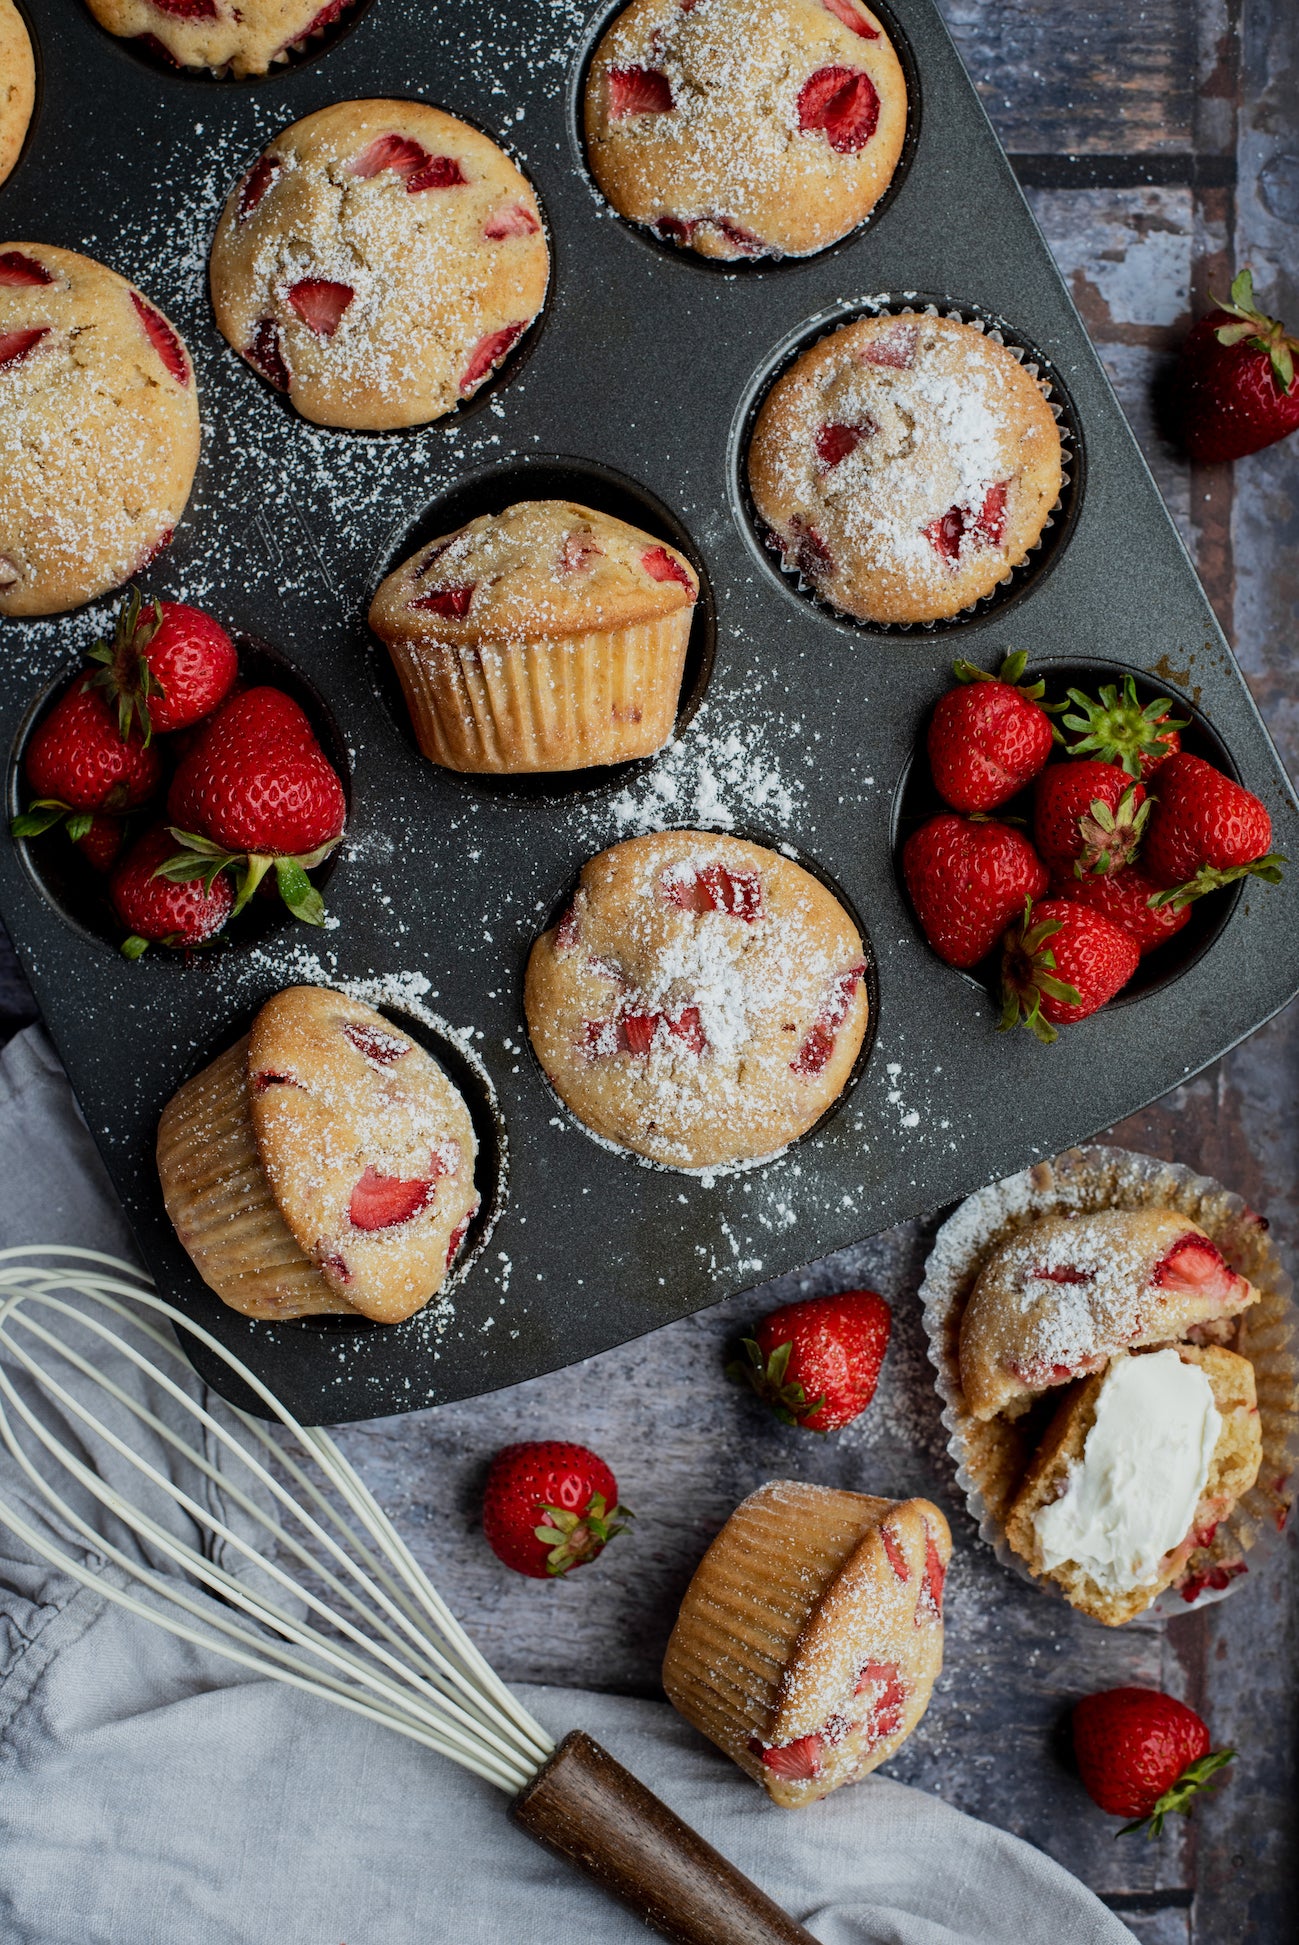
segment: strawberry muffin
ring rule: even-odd
[[[179,1238],[204,1280],[227,1305],[251,1317],[282,1319],[321,1313],[354,1313],[382,1322],[399,1322],[422,1308],[441,1288],[480,1200],[473,1181],[477,1144],[465,1102],[430,1055],[374,1010],[328,988],[300,987],[284,990],[262,1006],[248,1034],[179,1091],[161,1116],[157,1156],[165,1203]]]
[[[11,174],[24,142],[35,102],[35,68],[32,47],[24,22],[12,0],[0,0],[0,184]]]
[[[861,0],[772,0],[758,8],[743,0],[632,0],[601,39],[585,84],[585,126],[591,167],[600,188],[619,214],[705,256],[724,259],[811,254],[838,240],[865,219],[889,183],[901,154],[908,116],[902,67],[880,23]]]
[[[771,388],[759,412],[747,458],[753,503],[784,563],[838,610],[865,621],[888,624],[927,623],[954,615],[990,593],[1035,547],[1059,498],[1063,479],[1060,435],[1045,390],[1011,350],[972,326],[927,312],[865,317],[840,328],[805,351]]]
[[[938,1507],[923,1499],[893,1500],[789,1481],[765,1484],[738,1507],[710,1547],[687,1590],[665,1656],[662,1681],[671,1704],[786,1808],[808,1804],[874,1770],[893,1755],[921,1720],[943,1661],[943,1590],[951,1551],[950,1531]]]
[[[358,0],[237,0],[141,0],[87,0],[92,13],[115,36],[138,40],[179,68],[205,68],[237,78],[265,74],[272,65],[307,50],[309,43],[340,19]]]
[[[199,455],[200,425],[193,370],[186,347],[172,323],[128,281],[85,256],[41,243],[0,244],[0,615],[45,615],[80,606],[140,573],[170,539],[188,499]]]
[[[557,1092],[580,1121],[598,1135],[653,1161],[685,1170],[767,1159],[811,1128],[836,1101],[848,1080],[865,1036],[868,1011],[863,940],[837,899],[809,873],[773,851],[727,836],[679,829],[631,839],[600,854],[584,867],[574,899],[559,922],[533,944],[525,981],[525,1012],[534,1050]]]
[[[411,100],[361,100],[322,109],[282,131],[231,192],[216,233],[209,266],[216,321],[229,343],[308,420],[351,429],[380,430],[421,424],[447,414],[485,382],[536,318],[543,304],[549,276],[549,253],[535,193],[509,158],[488,137],[442,111]]]
[[[503,773],[568,770],[644,756],[659,750],[672,734],[698,586],[697,576],[683,556],[646,533],[590,508],[566,501],[529,501],[477,519],[422,549],[383,581],[370,608],[370,625],[387,646],[403,689],[420,749],[435,762],[457,771]]]

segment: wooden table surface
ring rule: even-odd
[[[789,1475],[888,1494],[928,1493],[949,1512],[957,1545],[949,1583],[947,1664],[928,1715],[887,1772],[1029,1838],[1093,1886],[1146,1945],[1275,1945],[1292,1936],[1297,1899],[1295,1718],[1299,1576],[1295,1542],[1218,1606],[1167,1624],[1104,1631],[1031,1591],[996,1565],[956,1502],[914,1296],[934,1223],[913,1223],[603,1357],[488,1398],[347,1429],[343,1442],[502,1676],[652,1695],[677,1603],[700,1552],[737,1500],[767,1478]],[[1228,469],[1192,470],[1161,437],[1157,403],[1170,352],[1210,289],[1225,291],[1232,265],[1249,262],[1266,303],[1299,321],[1299,10],[1292,0],[1096,0],[1077,10],[1046,0],[943,0],[949,21],[1292,775],[1299,775],[1299,698],[1294,649],[1299,599],[1299,438]],[[1293,1008],[1225,1059],[1113,1132],[1118,1139],[1214,1173],[1268,1215],[1293,1265],[1299,1265],[1299,1011]],[[1240,1750],[1221,1794],[1155,1844],[1114,1835],[1070,1771],[1063,1725],[1073,1698],[1127,1681],[1163,1686],[1204,1710],[1216,1739]],[[789,1295],[866,1284],[894,1303],[895,1335],[878,1395],[862,1421],[828,1440],[780,1427],[720,1377],[724,1351],[745,1321]],[[522,1581],[497,1566],[476,1527],[484,1465],[499,1444],[544,1435],[590,1442],[610,1461],[643,1526],[592,1569],[555,1584]],[[0,943],[0,1025],[11,1030],[33,1013],[5,940]],[[1175,988],[1153,1030],[1176,1034]]]

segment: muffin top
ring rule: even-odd
[[[858,0],[692,0],[632,0],[601,39],[585,84],[585,123],[591,168],[602,191],[621,214],[711,258],[814,253],[848,232],[867,215],[893,175],[905,137],[907,105],[903,71],[878,19]]]
[[[35,100],[35,68],[32,47],[25,25],[12,0],[0,0],[0,183],[4,182],[16,163],[26,135]]]
[[[1042,387],[1011,350],[971,326],[927,313],[860,318],[811,346],[773,386],[759,413],[749,453],[749,479],[757,511],[772,531],[784,561],[835,606],[862,619],[891,623],[925,622],[954,614],[990,592],[1025,556],[1040,535],[1061,492],[1061,439]]]
[[[436,108],[407,100],[364,100],[336,104],[283,129],[231,192],[212,244],[210,282],[218,326],[230,344],[307,418],[323,424],[375,430],[423,423],[447,413],[484,383],[541,310],[549,275],[549,253],[534,190],[508,157],[484,134]]]
[[[567,913],[533,945],[525,985],[525,1009],[533,1047],[558,1092],[581,1121],[600,1135],[655,1161],[685,1169],[768,1157],[811,1127],[842,1090],[861,1046],[867,1022],[864,943],[842,906],[817,879],[777,853],[735,838],[687,830],[651,834],[618,845],[587,862]]]
[[[566,500],[520,501],[498,515],[481,515],[454,533],[432,541],[388,576],[377,590],[370,612],[370,624],[383,640],[441,640],[470,647],[484,640],[546,638],[652,622],[695,603],[699,579],[682,554],[646,533],[608,515]]]
[[[86,257],[51,245],[0,242],[0,614],[46,614],[82,604],[137,574],[168,539],[185,506],[198,458],[200,429],[193,370],[183,339],[165,316],[126,279]]]
[[[480,1199],[473,1183],[477,1143],[465,1103],[434,1059],[376,1011],[329,988],[287,988],[265,1004],[252,1026],[248,1055],[249,1104],[258,1154],[280,1212],[298,1245],[320,1271],[329,1287],[355,1309],[380,1321],[397,1321],[419,1308],[440,1288]]]
[[[228,70],[234,78],[263,74],[277,61],[304,50],[311,37],[333,25],[357,0],[87,0],[92,12],[105,28],[118,37],[144,39],[178,66]]]

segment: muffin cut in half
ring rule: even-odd
[[[652,754],[667,742],[673,731],[699,580],[681,553],[620,520],[567,500],[521,501],[497,515],[483,515],[423,548],[382,581],[371,605],[370,625],[388,648],[424,755],[459,772],[505,774],[561,771],[610,764]]]
[[[430,1055],[374,1010],[331,989],[298,986],[278,993],[259,1011],[249,1034],[178,1091],[161,1116],[157,1155],[165,1203],[178,1236],[203,1278],[224,1303],[248,1316],[282,1319],[320,1313],[357,1313],[380,1322],[398,1322],[422,1308],[440,1290],[480,1200],[473,1181],[477,1144],[465,1102]]]
[[[663,1682],[670,1702],[785,1808],[809,1803],[866,1774],[891,1757],[923,1716],[942,1664],[944,1583],[952,1545],[947,1525],[938,1508],[922,1498],[897,1501],[789,1481],[767,1483],[739,1505],[706,1553],[687,1590],[664,1657]]]

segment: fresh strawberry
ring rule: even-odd
[[[1164,944],[1190,920],[1190,903],[1175,907],[1171,903],[1155,904],[1162,887],[1138,866],[1128,866],[1111,875],[1067,880],[1053,891],[1053,897],[1062,898],[1100,912],[1131,936],[1143,956]]]
[[[951,813],[940,813],[911,834],[903,848],[903,875],[921,927],[934,950],[946,963],[965,969],[975,966],[993,949],[1013,919],[1023,911],[1025,900],[1040,897],[1048,887],[1048,874],[1027,838],[1012,826],[994,821],[974,822]]]
[[[1246,268],[1232,281],[1230,298],[1194,325],[1183,347],[1175,381],[1183,436],[1190,458],[1203,464],[1231,461],[1273,444],[1299,428],[1299,382],[1294,359],[1299,339],[1287,333],[1280,322],[1261,313],[1255,304],[1251,272]]]
[[[514,1443],[497,1453],[488,1471],[482,1519],[486,1538],[496,1555],[514,1571],[536,1578],[555,1577],[592,1561],[633,1515],[619,1504],[615,1476],[595,1453],[575,1443],[549,1440]]]
[[[159,825],[141,837],[112,872],[108,891],[115,910],[128,935],[120,948],[127,958],[139,958],[151,942],[178,948],[194,947],[218,933],[233,910],[234,893],[225,874],[218,874],[208,886],[196,879],[180,883],[166,876],[166,866],[177,848],[168,828]]]
[[[1104,684],[1093,698],[1072,687],[1066,693],[1075,711],[1062,717],[1062,727],[1074,731],[1074,739],[1066,744],[1071,757],[1090,757],[1122,767],[1131,777],[1146,779],[1169,756],[1181,750],[1180,730],[1188,726],[1187,719],[1174,718],[1172,701],[1161,697],[1143,706],[1137,696],[1134,678],[1127,674],[1122,685]]]
[[[1072,1711],[1073,1745],[1082,1780],[1093,1801],[1107,1814],[1131,1818],[1119,1835],[1146,1827],[1151,1838],[1159,1836],[1167,1814],[1189,1814],[1196,1793],[1235,1756],[1230,1748],[1212,1752],[1209,1731],[1197,1712],[1157,1690],[1122,1687],[1083,1698]]]
[[[82,676],[67,689],[32,733],[24,759],[24,773],[34,796],[27,809],[13,820],[11,828],[14,837],[37,836],[63,821],[74,842],[86,837],[96,812],[121,813],[140,805],[158,789],[161,778],[161,758],[136,732],[123,738],[113,711],[100,691]]]
[[[288,290],[287,297],[291,308],[316,336],[327,339],[332,338],[355,294],[350,284],[309,277],[294,283]]]
[[[323,862],[342,836],[347,806],[341,782],[321,749],[302,708],[281,690],[261,685],[235,694],[217,712],[179,765],[168,796],[168,817],[178,842],[172,868],[178,877],[213,879],[214,873],[233,870],[240,880],[233,912],[239,912],[273,866],[282,898],[296,916],[314,925],[324,922],[324,904],[305,874]]]
[[[853,1290],[788,1304],[768,1314],[757,1326],[753,1337],[744,1339],[747,1360],[729,1364],[728,1373],[736,1382],[748,1382],[783,1422],[820,1432],[838,1429],[861,1415],[873,1398],[890,1337],[892,1312],[883,1298],[871,1290]]]
[[[876,132],[881,101],[871,79],[863,70],[841,66],[828,66],[813,73],[800,89],[796,103],[800,132],[824,131],[831,148],[838,153],[854,154],[863,149]]]
[[[1004,1001],[1001,1030],[1008,1030],[1021,1020],[1045,1045],[1057,1039],[1056,1027],[1076,1023],[1100,1008],[1126,984],[1138,966],[1140,954],[1135,940],[1105,915],[1055,896],[1027,909],[1021,925],[1007,935],[1002,971]]]
[[[147,746],[153,735],[185,729],[211,713],[224,699],[238,676],[237,654],[228,633],[207,613],[182,603],[153,601],[145,608],[136,589],[131,591],[120,612],[113,643],[98,642],[89,657],[102,667],[92,681],[116,707],[119,727],[124,738],[138,722]]]
[[[1084,758],[1051,766],[1038,777],[1034,795],[1033,832],[1037,851],[1053,878],[1114,872],[1132,861],[1149,816],[1144,786],[1117,765]]]
[[[1005,803],[1039,774],[1050,757],[1055,734],[1048,715],[1039,703],[1045,684],[1021,682],[1028,656],[1022,650],[1006,657],[997,679],[962,659],[953,666],[960,685],[941,696],[931,720],[926,743],[934,784],[944,801],[960,812],[988,812]]]
[[[82,856],[94,871],[105,874],[111,869],[121,850],[124,834],[122,822],[115,818],[92,815],[88,828],[75,841]]]
[[[1183,751],[1161,765],[1155,783],[1156,798],[1150,819],[1143,859],[1145,870],[1164,889],[1160,894],[1166,903],[1181,905],[1244,876],[1254,875],[1269,883],[1279,882],[1284,856],[1270,852],[1271,818],[1259,799],[1203,759]]]

